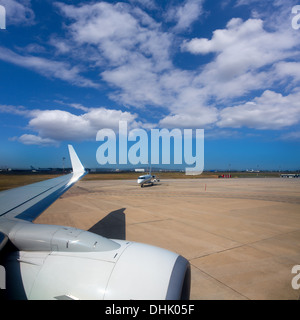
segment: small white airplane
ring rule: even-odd
[[[37,224],[33,222],[42,212],[87,173],[81,163],[72,146],[68,145],[73,170],[70,174],[25,186],[0,192],[0,260],[1,270],[5,270],[6,275],[5,288],[1,288],[2,281],[0,281],[0,291],[5,293],[6,299],[41,300],[55,299],[59,300],[132,299],[138,300],[189,299],[190,291],[190,264],[186,259],[175,253],[153,246],[122,240],[112,240],[90,232],[70,227]]]
[[[144,185],[148,185],[148,184],[152,185],[156,182],[158,182],[161,180],[155,177],[157,176],[151,174],[151,167],[150,170],[149,174],[145,175],[142,175],[138,177],[137,182],[141,187],[144,187]]]
[[[143,187],[145,186],[143,185],[149,184],[153,185],[155,182],[159,182],[161,180],[155,177],[157,176],[149,174],[147,175],[139,176],[137,180],[137,183]]]

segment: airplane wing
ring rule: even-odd
[[[36,218],[48,207],[65,192],[77,181],[84,176],[86,172],[79,159],[73,147],[69,144],[69,150],[73,171],[72,173],[56,178],[51,179],[40,182],[17,188],[0,192],[0,225],[1,223],[1,218],[10,219],[19,219],[31,222]],[[1,225],[0,230],[1,232]]]
[[[72,164],[73,172],[67,175],[22,187],[0,192],[0,264],[5,268],[6,276],[6,287],[5,294],[8,299],[103,299],[144,299],[149,300],[172,299],[188,299],[190,292],[190,264],[186,259],[176,253],[156,247],[124,240],[112,240],[93,233],[75,228],[56,225],[44,225],[31,222],[86,173],[72,146],[68,146]]]

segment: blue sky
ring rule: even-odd
[[[299,1],[287,0],[264,1],[246,0],[210,1],[204,0],[164,1],[152,0],[96,1],[0,0],[0,4],[6,8],[6,29],[0,30],[0,167],[62,167],[62,157],[67,157],[67,144],[72,142],[86,167],[100,167],[95,158],[99,142],[95,140],[97,131],[104,128],[118,129],[119,120],[127,121],[129,130],[136,128],[205,129],[205,169],[300,169],[300,30],[292,29],[292,9]]]

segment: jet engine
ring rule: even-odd
[[[8,236],[11,245],[15,250],[7,252],[4,261],[0,263],[6,267],[7,295],[8,299],[76,299],[81,300],[108,299],[163,300],[161,299],[184,300],[189,299],[190,289],[190,266],[188,261],[178,254],[154,246],[121,240],[111,240],[90,232],[74,228],[48,225],[40,225],[25,222],[17,224],[10,232]]]

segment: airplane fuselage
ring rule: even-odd
[[[137,182],[142,188],[144,184],[151,184],[152,182],[152,180],[153,176],[149,174],[147,175],[139,176],[137,180]]]

